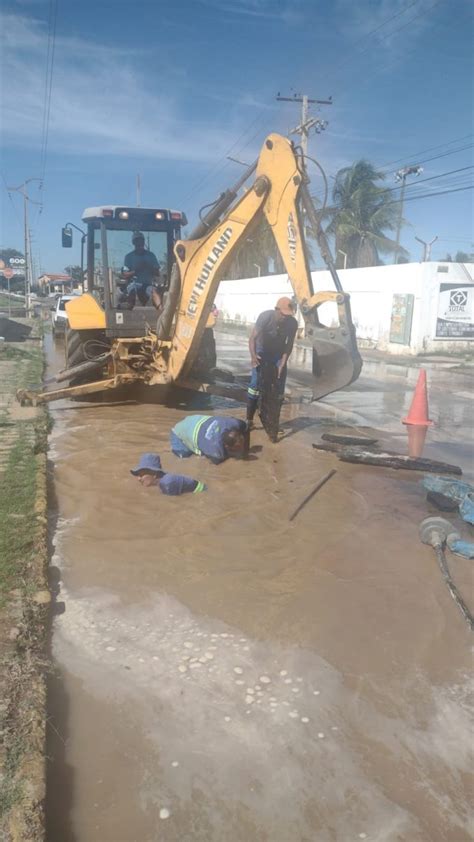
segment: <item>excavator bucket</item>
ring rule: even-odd
[[[311,385],[313,400],[318,400],[331,393],[346,387],[358,378],[362,367],[362,361],[358,351],[355,339],[355,335],[349,336],[345,329],[337,328],[330,330],[324,327],[316,327],[311,329],[313,350],[312,369],[313,376]]]

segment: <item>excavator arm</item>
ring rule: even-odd
[[[175,247],[179,278],[175,274],[174,283],[179,285],[179,302],[172,310],[176,315],[171,340],[171,350],[168,362],[168,373],[172,380],[187,378],[197,355],[210,310],[225,270],[238,248],[265,216],[271,228],[305,322],[305,336],[311,340],[313,348],[313,376],[310,383],[315,400],[346,386],[358,377],[361,366],[350,309],[349,297],[343,291],[316,213],[308,192],[306,172],[291,142],[282,136],[273,133],[266,139],[257,163],[251,169],[257,173],[253,185],[216,220],[219,208],[197,228],[198,237],[179,241]],[[304,212],[307,224],[311,225],[334,282],[335,290],[315,293],[308,261],[302,217]],[[318,316],[319,307],[328,302],[334,302],[337,308],[338,325],[323,326]],[[236,195],[236,188],[228,193],[230,202]],[[226,194],[222,194],[221,205],[225,203]]]

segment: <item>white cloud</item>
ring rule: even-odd
[[[119,48],[113,48],[73,37],[60,36],[56,41],[49,143],[49,150],[67,154],[122,155],[185,161],[206,161],[214,159],[220,151],[233,143],[235,130],[227,118],[226,127],[191,124],[177,104],[179,83],[183,81],[183,71],[171,69],[155,55]],[[2,64],[3,87],[1,101],[3,139],[6,144],[40,150],[42,132],[47,34],[45,23],[21,15],[1,14],[0,21],[4,33]],[[173,91],[173,96],[152,90],[145,71],[152,63],[155,81],[161,72],[161,89]],[[208,142],[212,130],[213,144]]]
[[[301,6],[300,0],[278,0],[198,0],[203,5],[211,8],[221,13],[253,18],[261,18],[269,20],[277,20],[287,23],[297,23],[300,19],[299,7]]]

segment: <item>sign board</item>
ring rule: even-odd
[[[456,283],[442,283],[439,288],[438,309],[436,327],[436,337],[444,339],[474,339],[474,284],[458,282]]]
[[[19,269],[23,270],[26,264],[26,262],[25,258],[21,257],[10,257],[9,260],[10,267],[14,269]]]
[[[410,346],[414,301],[414,294],[394,294],[392,300],[392,306],[389,342],[396,343]]]
[[[8,279],[11,279],[14,275],[15,273],[13,269],[9,268],[5,268],[1,270],[0,270],[4,277]]]

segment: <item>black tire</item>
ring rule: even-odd
[[[86,344],[93,340],[111,346],[103,330],[90,330],[76,331],[68,328],[66,332],[66,343],[65,347],[66,367],[68,369],[78,365],[90,359],[92,355],[98,355],[106,351],[106,347],[104,345],[101,352],[99,346],[86,349]],[[100,368],[72,378],[68,383],[72,386],[92,382],[100,378],[102,373]]]

